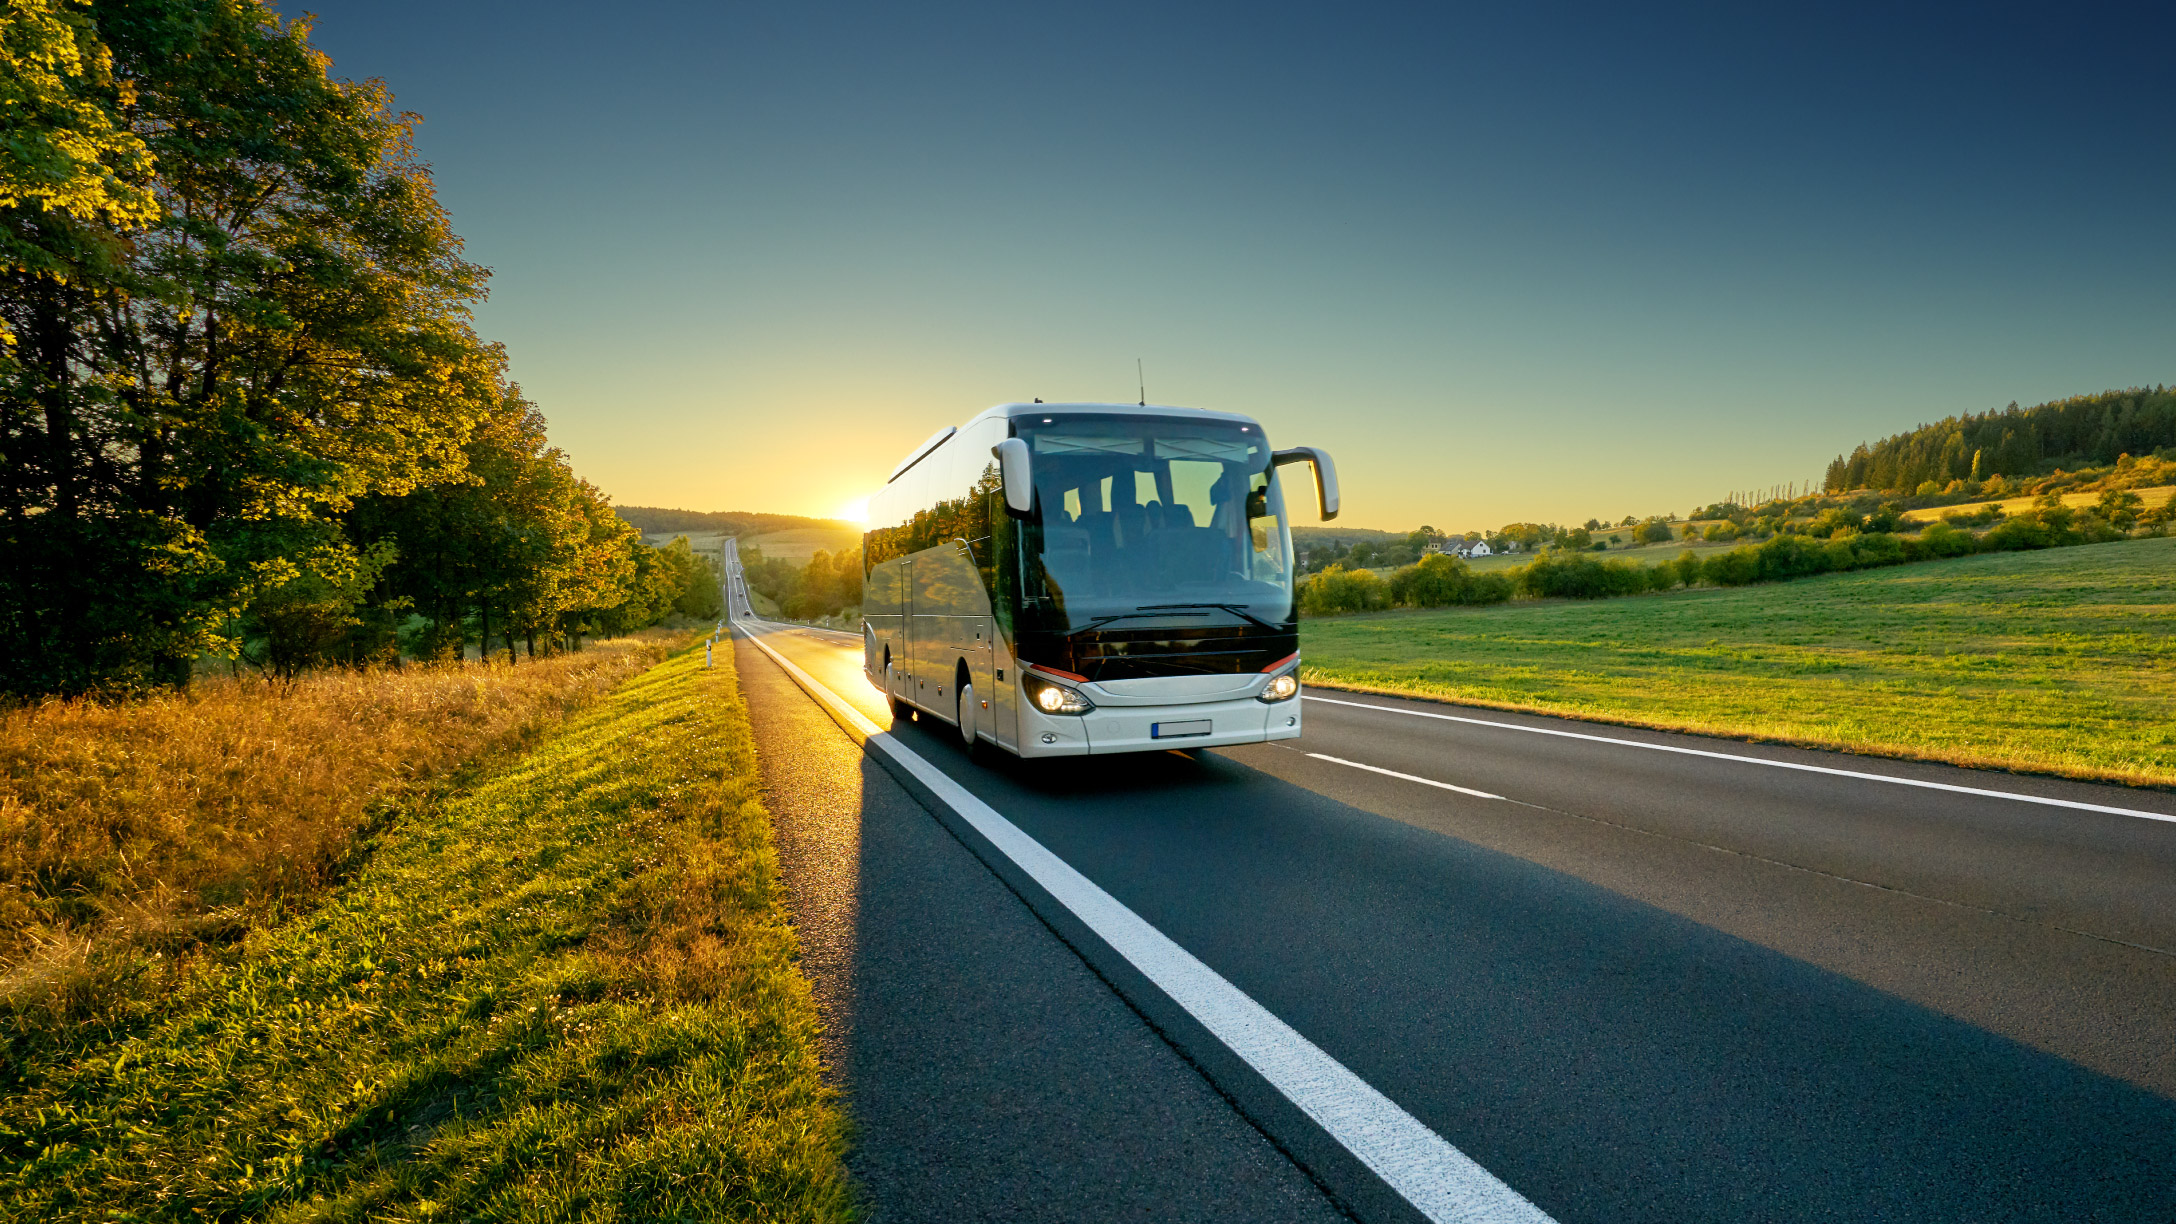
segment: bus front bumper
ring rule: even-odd
[[[1100,707],[1079,716],[1050,716],[1023,706],[1019,755],[1029,758],[1092,755],[1215,747],[1298,738],[1302,730],[1301,702],[1298,696],[1268,704],[1249,696],[1225,701]]]

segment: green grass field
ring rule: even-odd
[[[801,528],[752,536],[742,540],[740,545],[744,556],[749,548],[760,548],[766,558],[785,558],[799,565],[805,565],[817,550],[834,552],[857,547],[863,542],[860,527],[844,523],[819,527]]]
[[[2176,537],[2028,552],[1992,554],[1732,589],[1702,589],[1590,602],[1551,600],[1473,609],[1392,612],[1304,621],[1301,632],[1310,682],[1446,698],[1475,704],[1960,763],[2164,786],[2176,785]]]
[[[861,529],[853,524],[836,523],[760,534],[741,538],[740,547],[744,555],[749,549],[760,548],[766,558],[782,558],[804,566],[818,550],[835,552],[860,546],[862,540]],[[679,536],[685,536],[694,552],[715,556],[726,536],[719,533],[664,532],[645,534],[645,542],[655,546],[662,546]]]
[[[122,1024],[8,1032],[0,1063],[0,1220],[838,1220],[848,1215],[842,1114],[819,1076],[815,1011],[795,962],[749,733],[728,650],[708,672],[698,645],[630,681],[465,792],[395,818],[348,882],[189,975],[163,1007]]]

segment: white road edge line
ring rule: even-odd
[[[865,736],[865,745],[904,767],[1109,945],[1432,1222],[1470,1224],[1555,1224],[1553,1219],[1025,833],[753,634],[748,639],[789,673],[807,691]]]
[[[1308,700],[1356,708],[1642,749],[1900,785],[2175,823],[2176,815],[2025,794],[1754,757],[1496,721],[1323,697],[1311,693],[1302,695]]]
[[[1502,800],[1504,796],[1434,780],[1324,754],[1309,752],[1306,756],[1407,781],[1456,792],[1483,799]]]

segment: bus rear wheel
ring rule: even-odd
[[[889,705],[894,721],[904,721],[911,720],[913,713],[912,707],[899,695],[900,678],[895,664],[887,660],[885,667],[885,686]]]

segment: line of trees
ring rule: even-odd
[[[1440,552],[1453,552],[1468,544],[1485,542],[1493,553],[1519,552],[1534,553],[1548,548],[1603,551],[1613,547],[1633,547],[1673,539],[1672,515],[1629,516],[1611,525],[1594,518],[1579,526],[1524,522],[1509,523],[1493,531],[1476,530],[1449,535],[1427,525],[1405,534],[1379,532],[1347,540],[1302,537],[1295,531],[1295,548],[1300,558],[1300,573],[1321,573],[1335,565],[1346,569],[1392,569],[1417,563],[1430,554],[1431,547]]]
[[[185,683],[200,658],[243,658],[286,672],[321,662],[457,656],[469,640],[546,649],[641,625],[702,592],[690,558],[648,548],[545,439],[543,419],[507,378],[505,354],[471,329],[487,271],[467,261],[409,140],[416,116],[395,113],[383,83],[333,80],[304,20],[284,22],[255,0],[8,0],[0,62],[6,94],[0,160],[0,691],[42,695]]]
[[[751,588],[769,598],[788,618],[810,620],[840,616],[862,604],[864,569],[862,548],[858,546],[833,552],[818,549],[806,564],[798,567],[786,558],[766,558],[759,547],[751,547],[741,552],[743,572]]]
[[[2079,396],[2021,409],[2014,401],[2003,410],[1950,418],[1855,448],[1848,456],[1839,456],[1828,466],[1824,486],[1827,492],[1866,490],[1909,492],[1928,484],[1944,487],[1952,481],[1980,482],[2004,475],[2014,480],[2065,468],[2114,465],[2125,455],[2141,455],[2176,446],[2176,390],[2157,385]]]

